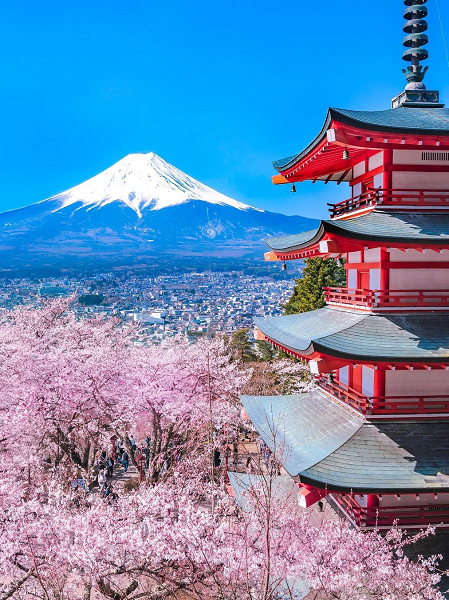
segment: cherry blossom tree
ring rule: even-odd
[[[245,492],[250,510],[234,502],[218,473],[210,470],[212,449],[222,449],[230,430],[238,430],[241,410],[236,394],[247,385],[252,372],[230,358],[223,339],[201,340],[194,344],[179,339],[164,346],[137,347],[133,342],[136,332],[117,320],[100,318],[77,319],[70,309],[70,301],[59,300],[36,309],[20,308],[6,315],[0,328],[0,600],[30,598],[61,600],[192,598],[198,600],[277,600],[297,594],[289,582],[303,579],[309,587],[313,598],[369,599],[443,599],[435,586],[440,581],[436,557],[412,563],[401,554],[409,538],[396,528],[387,534],[357,532],[338,520],[315,525],[292,498],[275,494],[275,483],[282,458],[275,453],[268,469],[260,467],[263,476],[249,484]],[[131,493],[120,492],[118,499],[103,499],[99,493],[72,494],[69,482],[81,473],[90,481],[95,454],[118,436],[129,443],[131,434],[141,441],[150,437],[151,454],[147,480]]]

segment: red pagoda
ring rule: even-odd
[[[269,240],[267,260],[291,261],[313,256],[345,261],[347,288],[325,288],[327,307],[311,312],[280,317],[255,319],[257,337],[298,358],[308,361],[318,384],[312,392],[291,396],[241,398],[247,413],[266,443],[273,446],[272,420],[280,426],[285,443],[285,468],[301,487],[300,495],[303,506],[310,506],[324,497],[357,528],[389,528],[395,521],[409,529],[437,523],[449,528],[449,110],[439,103],[439,92],[427,90],[423,82],[425,71],[420,63],[426,58],[427,0],[405,0],[404,59],[409,62],[406,90],[393,100],[391,109],[377,112],[329,109],[322,131],[301,153],[273,163],[279,174],[273,177],[274,184],[294,184],[308,180],[350,184],[351,198],[330,206],[330,218],[312,231]]]

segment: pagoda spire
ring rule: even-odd
[[[411,63],[407,69],[402,69],[405,75],[408,83],[405,89],[427,89],[422,82],[429,67],[423,67],[420,63],[428,58],[428,52],[423,46],[427,45],[428,41],[428,37],[424,32],[429,28],[425,17],[429,14],[426,6],[427,0],[403,0],[406,7],[403,17],[407,20],[402,30],[407,34],[404,38],[403,44],[406,48],[402,56],[403,60]]]
[[[401,57],[411,65],[403,69],[407,82],[405,90],[392,100],[392,108],[402,107],[407,108],[443,108],[445,104],[440,104],[438,90],[428,91],[423,81],[428,68],[422,66],[421,62],[428,58],[428,52],[425,47],[428,43],[428,37],[425,33],[429,27],[425,18],[429,14],[426,6],[427,0],[404,0],[405,10],[403,15],[406,20],[403,29],[406,34],[402,43],[406,49]]]

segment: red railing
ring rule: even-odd
[[[354,521],[358,527],[380,527],[391,526],[397,521],[399,526],[410,525],[419,525],[449,523],[449,505],[431,505],[401,506],[401,500],[395,500],[397,506],[384,506],[366,508],[359,505],[351,494],[332,494],[331,497],[349,516]],[[413,495],[408,496],[404,495],[402,499],[413,498]]]
[[[442,414],[449,413],[449,396],[445,395],[397,396],[390,396],[368,397],[344,384],[340,382],[334,382],[324,375],[320,375],[317,380],[318,386],[336,398],[355,409],[366,415],[382,415],[427,414]]]
[[[440,308],[449,308],[449,290],[374,290],[328,287],[323,288],[326,299],[326,302],[330,304],[348,304],[354,306],[362,306],[368,308],[391,308],[395,309],[408,308],[427,308],[431,309]]]
[[[335,204],[328,204],[331,217],[334,218],[345,214],[351,212],[377,206],[383,206],[398,209],[409,207],[424,208],[428,207],[440,209],[449,208],[449,190],[406,190],[384,189],[379,188],[375,190],[370,190],[365,193]]]
[[[316,380],[319,387],[320,387],[340,400],[354,408],[361,411],[364,415],[371,408],[367,397],[353,389],[341,383],[338,384],[330,379],[325,375],[321,375]]]

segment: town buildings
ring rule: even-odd
[[[81,316],[98,313],[115,316],[127,322],[136,324],[139,331],[138,343],[152,342],[157,343],[177,335],[188,335],[192,337],[217,332],[229,333],[244,328],[252,328],[253,317],[282,315],[281,304],[287,301],[293,291],[293,279],[275,279],[271,276],[247,275],[240,271],[218,272],[208,271],[199,273],[183,273],[168,275],[149,276],[107,273],[100,273],[87,278],[74,275],[60,276],[38,280],[24,279],[4,279],[0,288],[0,311],[9,310],[19,305],[38,305],[42,299],[73,296],[74,300],[70,308]]]
[[[273,178],[275,184],[289,184],[295,192],[297,182],[308,180],[350,184],[351,198],[330,207],[330,218],[313,231],[271,240],[267,259],[286,261],[318,256],[346,261],[347,288],[326,290],[327,307],[305,314],[255,319],[259,337],[294,356],[307,360],[318,381],[316,391],[291,397],[242,397],[246,412],[269,446],[275,443],[275,432],[285,440],[285,468],[301,487],[301,503],[307,507],[325,497],[358,528],[390,528],[395,521],[409,529],[434,523],[449,528],[449,109],[439,102],[439,92],[425,89],[422,62],[426,58],[427,0],[405,0],[405,60],[409,62],[406,90],[392,101],[392,109],[374,112],[330,109],[320,134],[301,153],[273,163],[280,174]]]

